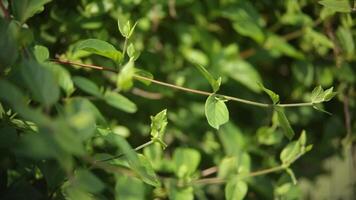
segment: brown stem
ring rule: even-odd
[[[279,171],[283,170],[286,168],[282,165],[280,165],[275,167],[274,167],[257,171],[249,173],[250,174],[245,175],[241,175],[241,177],[242,179],[251,177],[263,175]],[[212,178],[205,178],[194,181],[194,184],[221,184],[226,182],[227,180],[222,178],[216,177]]]
[[[208,96],[215,94],[216,95],[225,98],[225,99],[255,106],[260,107],[268,108],[277,107],[294,107],[309,106],[313,106],[313,103],[304,103],[282,104],[278,104],[276,105],[257,102],[239,98],[231,96],[218,94],[213,93],[184,87],[160,81],[146,77],[138,75],[134,75],[132,76],[136,79],[143,80],[152,82],[156,84],[168,87],[179,90],[185,91],[191,93],[203,95]],[[118,73],[119,71],[114,69],[101,66],[86,64],[79,63],[70,61],[64,61],[60,60],[50,59],[50,61],[62,64],[76,65],[79,66],[98,70],[109,71]]]

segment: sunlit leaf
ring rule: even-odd
[[[244,199],[244,198],[247,193],[248,187],[246,183],[240,180],[237,180],[236,178],[234,179],[230,179],[232,180],[228,181],[225,187],[225,199],[228,200],[240,200]]]
[[[223,100],[219,98],[214,94],[211,94],[207,99],[205,105],[205,113],[207,120],[210,125],[211,126],[216,129],[219,129],[219,127],[229,121],[229,112]]]
[[[122,58],[122,53],[115,48],[114,46],[107,42],[97,39],[88,39],[78,43],[76,47],[77,50],[82,50],[99,55],[112,59],[115,62],[120,62]]]

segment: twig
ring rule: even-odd
[[[218,167],[216,166],[212,166],[214,167],[211,167],[202,171],[201,174],[202,177],[205,177],[215,173],[218,171]]]
[[[98,162],[105,162],[113,160],[121,157],[125,155],[125,154],[122,153],[122,154],[117,155],[112,157],[100,160],[96,160],[95,162],[97,163]],[[150,140],[150,141],[143,144],[135,148],[134,151],[138,151],[154,143],[154,141]]]
[[[139,96],[149,99],[157,100],[162,98],[162,95],[160,93],[156,93],[150,92],[137,88],[133,88],[132,93]]]
[[[261,170],[253,172],[250,173],[245,175],[241,175],[241,179],[257,176],[263,175],[275,172],[280,171],[285,169],[285,166],[281,165],[279,165],[279,166],[271,168]],[[216,177],[214,178],[207,178],[199,179],[193,182],[193,184],[221,184],[226,182],[227,180],[222,178]]]
[[[215,94],[228,100],[229,100],[238,102],[255,106],[260,107],[268,108],[277,107],[295,107],[308,106],[312,106],[315,104],[311,103],[301,103],[283,104],[279,104],[275,105],[271,104],[257,102],[239,98],[227,95]],[[200,90],[192,89],[160,81],[146,77],[138,75],[134,75],[132,76],[136,79],[142,80],[149,81],[156,84],[168,87],[179,90],[185,91],[191,93],[209,96],[215,93],[213,93]],[[62,64],[76,65],[79,66],[98,70],[109,71],[118,73],[119,71],[116,70],[111,68],[100,66],[95,65],[85,64],[69,61],[50,59],[50,61]]]

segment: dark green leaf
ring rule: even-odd
[[[207,98],[205,105],[205,114],[209,124],[214,128],[217,129],[219,129],[219,127],[229,121],[229,112],[223,100],[219,99],[214,93]]]
[[[16,60],[18,56],[18,42],[16,41],[16,37],[19,33],[19,28],[14,21],[9,23],[2,18],[0,18],[0,72],[4,70],[7,67],[11,66]]]
[[[59,98],[60,91],[54,75],[49,69],[43,66],[32,60],[23,61],[21,65],[21,70],[23,79],[26,84],[26,86],[30,91],[33,98],[38,101],[42,103],[46,106],[49,106],[55,103]]]
[[[22,23],[23,23],[29,18],[36,14],[36,13],[41,12],[44,10],[44,5],[52,0],[22,0],[20,1],[10,1],[12,6],[11,6],[13,14],[16,19]]]
[[[294,137],[295,134],[285,114],[283,110],[284,109],[277,108],[279,109],[276,109],[277,114],[280,127],[281,127],[286,137],[290,140]]]
[[[73,184],[77,187],[87,192],[94,193],[98,193],[103,190],[105,186],[103,182],[92,173],[89,171],[84,169],[80,169],[76,171],[75,176],[74,182],[71,184]]]

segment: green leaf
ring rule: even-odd
[[[104,183],[92,173],[89,171],[84,169],[80,169],[76,171],[74,181],[72,184],[76,187],[77,187],[87,192],[94,193],[98,193],[104,189],[105,187]]]
[[[130,166],[139,176],[144,182],[153,186],[158,187],[160,186],[160,183],[154,171],[150,162],[142,155],[138,156],[138,154],[134,151],[126,140],[120,136],[112,134],[109,135],[109,140],[114,141],[119,147],[120,148],[127,159]]]
[[[74,85],[69,72],[66,69],[59,65],[54,64],[50,64],[49,67],[52,71],[53,73],[56,77],[57,82],[62,89],[65,93],[67,97],[71,95],[74,91]]]
[[[290,140],[294,137],[295,134],[285,114],[283,110],[284,109],[279,108],[277,109],[276,110],[277,114],[280,127],[281,127],[286,137]]]
[[[145,199],[145,187],[144,183],[140,180],[134,177],[127,176],[123,176],[122,174],[116,176],[115,193],[115,199],[118,200],[140,200]]]
[[[99,89],[99,88],[95,83],[88,79],[83,77],[78,76],[74,76],[76,77],[73,77],[74,84],[82,90],[87,93],[94,96],[101,98],[103,96]]]
[[[121,35],[127,39],[129,39],[133,33],[133,32],[135,28],[138,23],[139,22],[135,22],[135,23],[132,27],[131,24],[130,20],[126,20],[124,17],[120,16],[118,19],[117,24],[118,22],[118,27],[121,34]],[[124,22],[125,20],[126,22],[126,23]]]
[[[311,146],[310,145],[306,146],[307,141],[306,132],[303,130],[298,140],[296,141],[290,142],[282,151],[280,155],[280,160],[281,158],[282,163],[288,166],[291,164],[298,158],[302,155],[311,150]]]
[[[122,59],[123,56],[121,52],[117,50],[114,46],[107,42],[97,39],[88,39],[78,43],[76,47],[76,50],[82,50],[99,55],[112,59],[114,62],[119,63]]]
[[[224,68],[222,69],[226,75],[226,76],[230,77],[234,80],[242,84],[242,85],[255,92],[259,92],[262,90],[261,89],[258,84],[262,82],[262,79],[258,71],[250,63],[245,61],[241,59],[233,59],[233,60],[223,63]]]
[[[127,53],[130,58],[130,60],[135,61],[137,60],[140,54],[140,52],[136,51],[135,47],[134,46],[132,42],[128,47],[127,49]]]
[[[130,89],[133,85],[133,76],[135,72],[134,63],[131,59],[122,69],[118,75],[117,79],[117,83],[116,84],[119,89],[122,90],[126,91]]]
[[[314,88],[311,95],[311,100],[313,104],[316,104],[329,101],[338,93],[334,92],[333,91],[333,87],[330,88],[324,91],[322,87],[320,86],[318,86]]]
[[[124,96],[120,94],[115,92],[107,91],[104,96],[104,99],[107,104],[114,107],[126,112],[131,113],[133,113],[137,111],[137,108],[135,104],[127,98]]]
[[[275,104],[279,103],[279,95],[268,89],[263,86],[263,85],[264,84],[258,83],[259,85],[266,94],[268,94],[271,99],[273,103],[274,104]]]
[[[218,91],[220,87],[221,83],[221,77],[219,77],[216,81],[215,79],[203,66],[199,64],[195,64],[194,66],[196,66],[196,67],[203,75],[208,81],[212,88],[214,93]]]
[[[282,151],[280,155],[280,159],[282,162],[282,163],[287,165],[291,164],[294,159],[301,153],[301,147],[297,140],[292,142],[290,142]]]
[[[201,158],[200,154],[197,150],[190,148],[176,148],[173,155],[173,160],[175,164],[175,168],[174,171],[177,177],[180,178],[190,177],[196,170],[200,162]]]
[[[43,66],[32,60],[24,60],[21,65],[21,70],[22,76],[27,88],[30,90],[32,96],[35,100],[40,102],[44,104],[45,106],[49,106],[55,103],[59,99],[60,91],[58,85],[54,76],[52,72],[47,68]]]
[[[280,55],[285,55],[289,56],[293,58],[299,59],[303,59],[304,58],[304,54],[303,54],[296,49],[284,39],[283,38],[279,36],[274,34],[270,34],[266,40],[265,44],[264,42],[264,46],[273,56],[278,57],[282,56]]]
[[[236,175],[238,172],[238,165],[237,157],[235,156],[228,156],[230,157],[225,157],[220,161],[219,166],[218,177],[224,179],[225,179],[231,176],[232,175]]]
[[[49,57],[49,53],[48,49],[45,46],[37,45],[34,48],[34,54],[36,58],[37,61],[41,63],[45,62]]]
[[[174,185],[173,186],[174,182],[171,187],[169,189],[169,199],[174,200],[194,200],[194,188],[192,186],[188,187],[185,187],[179,188]]]
[[[260,127],[257,131],[257,139],[260,144],[268,145],[272,145],[280,143],[282,139],[283,135],[278,131],[276,131],[274,127],[262,126],[264,127]]]
[[[261,18],[258,13],[252,5],[248,2],[240,1],[237,5],[236,7],[230,7],[223,12],[223,16],[228,17],[233,23],[233,28],[240,34],[244,36],[249,37],[256,41],[256,42],[261,43],[263,42],[265,37],[261,26],[259,20]]]
[[[165,148],[166,146],[163,141],[163,138],[167,124],[168,124],[167,119],[167,111],[165,108],[164,110],[160,112],[154,116],[151,116],[151,130],[150,135],[152,136],[152,140],[156,140],[164,146],[161,147]]]
[[[139,171],[138,172],[143,181],[147,183],[156,187],[159,187],[161,183],[160,182],[156,174],[155,173],[151,163],[144,155],[140,154],[138,154],[139,161],[142,169]]]
[[[242,181],[235,178],[227,182],[227,183],[225,187],[225,199],[228,200],[242,200],[246,196],[248,189],[248,188],[247,184],[243,181]]]
[[[351,12],[351,9],[350,4],[348,0],[321,0],[323,1],[319,1],[319,5],[320,4],[329,9],[335,12],[343,12],[347,13]]]
[[[16,37],[19,33],[19,29],[18,25],[14,22],[13,21],[9,23],[2,18],[0,18],[0,72],[1,72],[7,67],[11,66],[16,60],[18,56],[18,43],[16,39]]]
[[[44,9],[44,5],[52,0],[22,0],[20,1],[10,1],[11,3],[12,12],[15,18],[16,19],[22,23],[23,23],[28,20],[27,19],[31,17],[37,13],[42,12]]]
[[[205,113],[207,120],[210,125],[211,126],[216,129],[219,129],[219,127],[229,121],[229,112],[223,100],[217,97],[217,95],[213,94],[207,98],[205,105]]]

